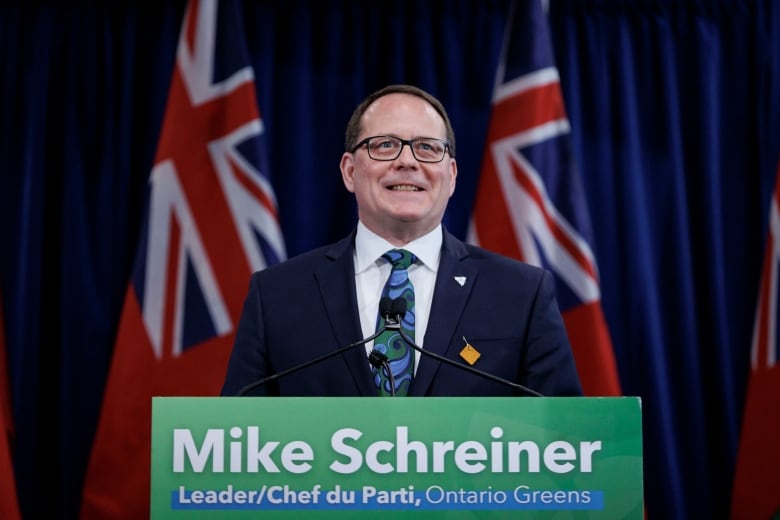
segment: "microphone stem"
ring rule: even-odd
[[[394,379],[394,375],[388,362],[383,363],[383,367],[386,372],[387,377],[390,385],[390,389],[391,397],[396,397],[396,392]]]
[[[381,370],[386,376],[389,384],[391,397],[395,397],[395,390],[394,375],[390,366],[389,363],[388,357],[384,354],[373,348],[368,357],[368,360],[371,365],[378,370]],[[387,330],[389,327],[385,327]]]
[[[383,327],[373,335],[369,337],[353,343],[334,351],[329,352],[311,360],[301,365],[297,365],[262,379],[249,384],[242,388],[236,395],[241,396],[254,389],[285,375],[308,367],[329,358],[371,341],[375,339],[388,328]]]

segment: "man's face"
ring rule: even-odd
[[[341,162],[342,177],[346,188],[356,196],[360,220],[372,231],[392,242],[406,243],[434,229],[441,221],[449,198],[454,192],[457,170],[455,160],[446,152],[443,161],[436,163],[424,163],[415,159],[409,146],[404,146],[398,158],[388,161],[378,161],[369,157],[367,149],[364,144],[353,153],[344,153]],[[368,137],[385,135],[398,137],[403,139],[426,138],[446,139],[446,128],[443,120],[433,107],[421,98],[409,94],[393,93],[382,97],[373,102],[362,116],[361,131],[358,142]]]

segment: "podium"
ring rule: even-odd
[[[641,403],[638,397],[461,398],[457,397],[395,398],[157,397],[152,402],[151,518],[372,518],[572,518],[643,518]]]

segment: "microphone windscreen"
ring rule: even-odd
[[[392,308],[393,300],[387,296],[380,298],[379,307],[379,315],[386,319],[390,316],[392,316]]]
[[[407,302],[405,298],[399,297],[391,301],[393,302],[390,310],[391,316],[398,316],[403,317],[407,310]]]

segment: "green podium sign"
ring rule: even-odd
[[[417,518],[636,518],[643,518],[641,410],[639,398],[338,398],[154,397],[152,415],[151,518],[367,518],[395,518],[412,514]]]

